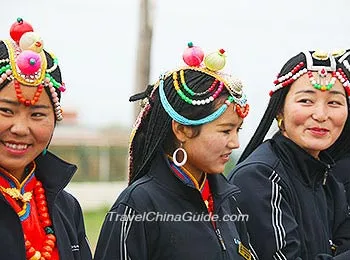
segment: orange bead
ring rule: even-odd
[[[33,247],[30,247],[26,252],[26,258],[28,258],[28,259],[34,256],[36,251]]]
[[[51,259],[51,253],[47,252],[42,252],[42,256],[46,259],[49,260],[47,259]]]
[[[26,240],[25,243],[25,247],[27,251],[31,246],[31,245],[30,241]]]
[[[48,234],[46,235],[47,239],[52,240],[54,242],[56,242],[56,239],[55,235],[51,234]]]
[[[42,249],[43,252],[47,252],[52,253],[53,249],[49,246],[44,246]]]
[[[46,241],[45,239],[44,245],[49,246],[52,248],[56,247],[55,246],[55,242],[49,239],[47,239]]]

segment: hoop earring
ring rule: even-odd
[[[278,127],[280,130],[284,130],[282,128],[283,118],[279,117],[280,118],[277,118]]]
[[[173,161],[176,166],[180,167],[184,165],[187,161],[187,152],[181,147],[180,147],[176,149],[173,154]],[[183,155],[183,160],[181,162],[177,161],[177,157],[176,159],[177,153],[180,151],[182,151]]]

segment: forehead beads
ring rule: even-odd
[[[295,66],[292,70],[284,75],[278,75],[276,80],[274,82],[274,88],[270,91],[269,95],[272,96],[279,89],[290,85],[301,76],[307,73],[311,84],[314,88],[322,91],[326,91],[331,89],[334,85],[337,79],[339,80],[345,89],[348,95],[350,94],[349,84],[350,84],[345,74],[341,68],[336,69],[336,64],[335,55],[339,55],[340,52],[335,52],[332,54],[324,53],[326,52],[316,51],[311,54],[309,51],[302,52],[304,53],[306,60],[306,64],[303,62],[301,62]],[[329,72],[331,76],[330,80],[326,79]],[[318,72],[315,76],[313,72]]]

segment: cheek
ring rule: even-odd
[[[345,111],[335,113],[333,117],[334,119],[333,121],[335,126],[339,126],[340,127],[344,126],[347,118],[348,114],[347,110],[343,110]]]
[[[37,124],[37,126],[35,128],[35,133],[37,140],[39,140],[42,142],[48,142],[50,139],[53,133],[54,129],[54,122],[49,120],[47,121],[40,123],[42,124]]]
[[[288,110],[288,113],[285,113],[285,118],[288,118],[288,121],[285,121],[285,124],[290,125],[302,125],[305,123],[309,116],[309,114],[304,112],[304,110],[296,108]]]

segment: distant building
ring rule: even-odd
[[[111,127],[107,129],[94,129],[80,125],[78,123],[77,113],[73,111],[64,111],[64,120],[58,124],[55,130],[53,138],[50,145],[49,150],[53,152],[65,160],[78,166],[78,172],[73,176],[73,181],[120,181],[127,180],[127,159],[128,151],[129,129],[125,129],[118,127]]]

